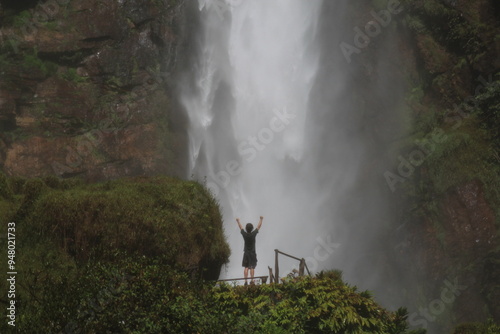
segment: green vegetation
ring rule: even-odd
[[[57,30],[58,26],[58,22],[56,21],[47,21],[49,22],[45,22],[44,25],[47,29],[52,30]]]
[[[7,200],[11,200],[13,197],[12,191],[8,182],[8,180],[6,176],[2,173],[0,173],[0,199],[2,198]]]
[[[403,333],[407,329],[406,320],[406,309],[400,309],[395,313],[384,310],[374,302],[368,292],[357,292],[356,287],[347,286],[342,280],[338,271],[320,272],[313,278],[307,277],[287,280],[282,284],[263,285],[258,287],[230,287],[226,285],[222,285],[213,289],[212,308],[220,314],[219,321],[226,324],[219,333]]]
[[[107,85],[114,88],[119,88],[123,86],[124,86],[124,84],[120,78],[115,76],[112,76],[106,80],[106,85]]]
[[[158,274],[168,276],[170,272],[184,272],[196,269],[197,277],[216,278],[222,264],[226,262],[230,251],[224,237],[218,204],[201,184],[163,177],[127,179],[95,184],[86,184],[77,180],[63,180],[53,177],[42,179],[7,178],[0,173],[0,202],[2,225],[2,235],[6,235],[7,222],[16,222],[16,248],[15,269],[19,274],[17,278],[16,304],[24,306],[17,309],[17,328],[23,333],[58,332],[74,317],[78,320],[78,306],[87,297],[88,291],[82,288],[83,282],[92,282],[91,286],[99,287],[103,284],[95,274],[96,268],[116,269],[124,272],[131,266],[149,266],[154,264]],[[2,257],[7,258],[5,243],[0,252]],[[0,283],[0,289],[7,292],[5,280]],[[9,302],[5,295],[0,297],[2,303]],[[6,261],[1,267],[7,272]]]
[[[422,164],[416,167],[415,172],[412,176],[412,182],[408,182],[403,185],[406,195],[412,202],[411,211],[417,215],[432,218],[439,232],[439,202],[451,190],[472,181],[479,181],[492,208],[500,208],[500,159],[499,155],[500,137],[497,130],[500,126],[500,85],[498,80],[492,82],[477,95],[467,99],[453,110],[441,112],[430,110],[417,116],[413,128],[413,133],[399,142],[396,152],[401,153],[406,156],[416,149],[426,148]],[[497,223],[500,223],[500,212],[497,212]],[[436,133],[440,133],[439,140],[435,140]],[[412,103],[414,94],[410,94],[409,99]]]
[[[481,122],[483,128],[488,130],[492,136],[496,150],[495,159],[500,163],[500,132],[497,130],[500,129],[500,74],[497,74],[495,80],[490,83],[477,95],[474,101],[476,109],[475,109]]]
[[[420,68],[417,69],[420,80],[410,85],[407,101],[414,112],[415,120],[412,134],[398,143],[397,153],[406,156],[420,144],[432,142],[426,146],[433,152],[426,152],[425,159],[412,176],[412,181],[404,183],[405,195],[411,199],[412,204],[409,211],[433,220],[439,232],[439,215],[441,200],[451,191],[471,181],[479,181],[486,194],[490,206],[496,210],[497,223],[500,224],[500,152],[500,136],[498,132],[500,125],[500,75],[488,72],[493,68],[486,66],[491,60],[491,46],[496,29],[485,22],[485,14],[480,12],[481,5],[461,6],[449,6],[437,0],[418,2],[404,0],[407,27],[412,31],[419,54]],[[430,141],[435,130],[442,131],[444,140],[437,142]]]
[[[12,18],[12,26],[16,28],[21,28],[25,26],[29,21],[31,18],[32,17],[30,12],[28,10],[24,10],[17,15],[13,17]]]
[[[477,6],[461,7],[466,9],[465,13],[454,7],[448,6],[437,0],[427,0],[423,2],[419,2],[403,0],[403,4],[407,10],[407,24],[413,31],[430,35],[434,38],[447,49],[460,54],[468,55],[472,58],[477,57],[481,57],[488,46],[479,38],[490,28],[482,22],[481,16],[477,11]],[[426,24],[421,23],[426,21]]]
[[[24,58],[21,64],[23,70],[29,72],[33,71],[37,71],[44,77],[55,74],[58,68],[58,65],[48,61],[44,61],[38,57],[36,50],[33,54],[24,54]]]
[[[38,179],[8,178],[0,174],[2,222],[16,222],[16,246],[15,269],[18,273],[16,284],[16,330],[25,333],[48,333],[69,332],[96,333],[351,333],[403,333],[406,329],[406,311],[401,309],[394,313],[385,310],[375,303],[370,295],[344,283],[339,272],[320,273],[315,278],[288,279],[282,284],[242,287],[215,284],[205,280],[217,278],[221,265],[228,260],[229,249],[223,235],[222,222],[217,203],[204,187],[197,183],[163,177],[126,179],[88,185],[76,179],[64,180],[53,177]],[[0,331],[5,331],[8,325],[5,321],[0,324]],[[6,247],[2,247],[0,256],[7,258]],[[0,285],[3,292],[7,288],[5,279]],[[5,295],[0,297],[2,303],[10,302]],[[2,224],[2,234],[6,233],[7,224]]]
[[[459,325],[454,331],[453,334],[499,334],[500,332],[500,326],[495,324],[491,321],[488,323],[483,324],[479,323],[471,323]]]
[[[62,78],[69,81],[77,83],[82,83],[87,81],[88,80],[86,77],[80,76],[75,68],[68,68],[66,72],[61,75]]]
[[[426,68],[429,73],[433,74],[443,72],[446,70],[446,66],[450,63],[450,56],[443,47],[438,44],[432,36],[426,34],[422,35],[419,41],[421,46],[422,53],[424,54],[424,58],[427,60],[426,64]]]
[[[405,9],[405,23],[411,37],[410,43],[414,53],[408,57],[406,72],[408,79],[406,99],[413,121],[411,133],[396,144],[392,155],[406,159],[408,167],[401,193],[405,207],[400,216],[408,223],[408,232],[420,241],[408,247],[411,258],[421,250],[425,258],[422,272],[428,271],[419,282],[415,295],[423,300],[420,306],[425,307],[439,288],[432,279],[454,275],[464,280],[481,277],[476,283],[481,290],[480,301],[474,302],[474,307],[481,310],[485,317],[496,315],[497,285],[494,275],[482,277],[483,262],[498,258],[498,242],[489,242],[479,251],[467,248],[468,241],[460,245],[462,252],[456,252],[458,238],[468,235],[466,231],[450,229],[450,222],[454,228],[467,220],[473,228],[480,229],[483,222],[494,233],[498,234],[490,224],[493,212],[496,219],[497,231],[500,226],[500,138],[498,130],[500,126],[500,78],[495,61],[499,55],[492,47],[499,29],[493,24],[495,16],[483,2],[462,6],[456,1],[447,3],[438,0],[420,1],[403,0]],[[469,324],[457,327],[454,333],[499,333],[498,326]],[[458,305],[442,313],[443,322],[438,325],[442,328],[450,328],[453,322],[465,314]],[[466,201],[471,194],[482,206],[473,207]],[[489,217],[480,222],[477,216]],[[401,164],[401,160],[397,160],[395,165]],[[471,215],[464,217],[464,211]]]
[[[24,182],[21,205],[15,220],[22,218],[19,223],[28,226],[33,242],[51,242],[78,260],[86,261],[90,259],[113,260],[115,251],[122,251],[127,254],[143,255],[151,257],[168,256],[171,260],[169,264],[176,264],[188,267],[203,262],[221,265],[227,260],[229,250],[222,233],[222,221],[217,203],[200,184],[165,178],[114,181],[88,185],[82,184],[74,186],[65,182],[57,182],[52,179],[45,181],[38,179],[31,179]]]

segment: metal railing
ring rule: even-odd
[[[304,258],[299,258],[275,249],[275,264],[274,275],[272,268],[268,267],[269,272],[269,276],[255,276],[253,278],[240,278],[224,279],[216,281],[218,282],[227,282],[243,280],[250,280],[260,279],[263,285],[267,283],[267,278],[269,277],[270,283],[280,283],[279,279],[279,254],[283,255],[296,260],[299,261],[299,265],[298,276],[304,276],[305,270],[309,276],[311,275]]]
[[[240,278],[222,279],[216,281],[219,282],[229,282],[243,280],[248,280],[252,281],[257,279],[258,281],[260,278],[261,284],[266,284],[267,282],[268,276],[254,276],[253,278],[247,277],[249,278]]]
[[[273,282],[273,278],[275,283],[279,283],[279,254],[286,256],[299,261],[299,270],[298,275],[300,276],[304,276],[304,269],[308,271],[307,272],[309,276],[311,275],[304,258],[299,258],[275,249],[275,271],[273,276],[272,269],[268,266],[269,270],[271,279],[270,281]]]

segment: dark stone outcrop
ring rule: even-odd
[[[179,65],[177,60],[183,48],[184,5],[182,1],[129,0],[119,1],[48,0],[23,2],[24,6],[12,1],[0,1],[0,49],[0,169],[9,175],[38,176],[54,174],[64,177],[79,175],[89,180],[109,179],[127,175],[184,174],[185,140],[182,111],[174,99],[171,86]]]

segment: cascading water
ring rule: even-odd
[[[266,273],[266,265],[272,265],[274,248],[305,256],[304,245],[318,236],[318,230],[303,227],[321,220],[314,214],[315,204],[309,200],[318,197],[308,185],[314,175],[300,167],[305,158],[305,128],[309,105],[309,97],[318,67],[318,52],[314,45],[321,1],[284,0],[274,1],[243,1],[232,5],[230,19],[221,17],[215,2],[202,2],[205,38],[198,70],[198,95],[184,100],[191,122],[190,134],[191,168],[195,175],[207,178],[207,186],[220,198],[226,223],[226,230],[233,253],[227,272],[229,276],[242,275],[240,266],[242,241],[234,218],[241,217],[243,222],[257,223],[259,215],[265,216],[264,226],[258,240],[259,269]]]
[[[372,163],[382,156],[384,136],[394,131],[397,118],[385,119],[397,103],[398,82],[382,82],[385,76],[379,75],[370,97],[362,96],[355,88],[360,85],[355,80],[359,67],[351,68],[338,46],[342,41],[352,37],[352,23],[345,18],[347,1],[299,0],[255,0],[247,1],[199,0],[201,20],[198,35],[198,58],[192,65],[191,77],[183,83],[181,98],[189,116],[190,173],[207,185],[220,201],[225,223],[225,228],[232,251],[230,262],[221,275],[227,277],[240,277],[243,242],[235,221],[237,216],[244,222],[257,223],[260,215],[265,216],[263,228],[257,239],[258,266],[255,275],[267,275],[267,266],[274,267],[274,248],[304,258],[312,271],[337,268],[344,270],[347,278],[370,289],[379,284],[376,278],[367,276],[374,253],[370,247],[377,235],[376,231],[388,214],[379,190],[383,173]],[[283,259],[280,263],[280,274],[285,276],[297,263]],[[370,106],[365,104],[385,99],[389,93],[394,103]],[[368,267],[360,272],[360,263]]]

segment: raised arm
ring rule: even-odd
[[[240,222],[239,218],[236,218],[236,220],[240,230],[244,229],[243,228]]]
[[[263,218],[263,216],[262,216],[260,216],[260,220],[258,224],[257,229],[261,230],[260,229],[262,225],[264,216]]]

